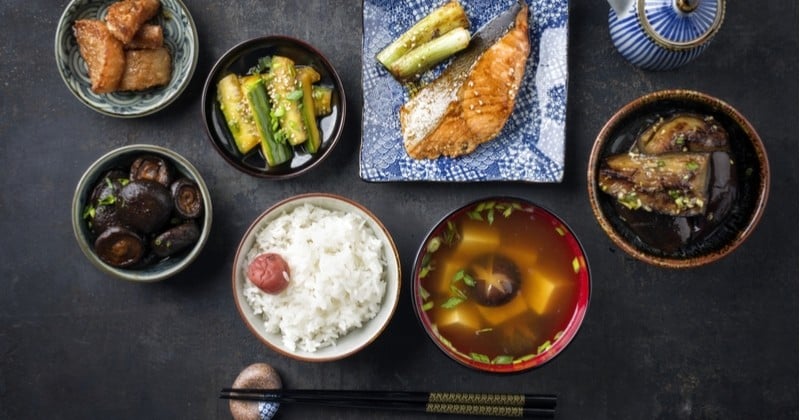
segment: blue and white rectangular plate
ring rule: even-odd
[[[399,109],[409,98],[408,91],[375,60],[377,53],[438,6],[444,4],[444,0],[364,0],[363,13],[364,33],[362,51],[363,127],[360,154],[360,175],[363,180],[378,182],[411,181],[470,182],[487,181],[516,181],[546,183],[559,182],[563,179],[567,83],[568,0],[528,0],[529,8],[531,51],[513,113],[499,136],[468,155],[456,158],[443,157],[432,160],[414,160],[404,150],[399,120]],[[460,0],[470,20],[472,33],[518,0]],[[440,72],[445,63],[430,71],[429,78]]]

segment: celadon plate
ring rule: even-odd
[[[194,22],[187,8],[181,0],[161,0],[161,10],[150,22],[163,26],[164,42],[172,57],[172,78],[168,85],[139,92],[117,92],[106,94],[97,94],[92,91],[86,64],[81,56],[73,31],[74,21],[81,19],[103,19],[113,0],[72,0],[65,9],[61,17],[56,31],[55,44],[55,58],[60,75],[71,92],[84,104],[97,112],[114,117],[131,118],[149,115],[167,107],[183,92],[190,82],[198,60],[198,36]]]
[[[558,183],[563,179],[567,85],[568,0],[528,0],[531,49],[524,78],[511,117],[497,138],[480,146],[471,154],[456,158],[443,157],[431,160],[414,160],[408,156],[403,146],[399,120],[399,109],[410,98],[407,89],[391,76],[375,59],[377,53],[444,1],[438,0],[365,0],[363,9],[362,86],[364,98],[360,155],[360,175],[363,180],[378,182],[409,181],[471,182],[480,181],[518,181],[540,183]],[[462,0],[473,32],[514,4],[518,0]],[[443,63],[422,77],[431,78],[440,73],[447,63]]]

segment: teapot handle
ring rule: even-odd
[[[658,45],[669,50],[676,51],[680,51],[692,49],[702,45],[713,37],[720,27],[724,18],[725,10],[725,0],[714,0],[717,4],[714,20],[710,24],[707,30],[699,36],[686,41],[677,41],[668,39],[663,36],[655,29],[651,23],[651,19],[648,15],[645,5],[646,0],[637,0],[638,17],[646,35]],[[675,6],[682,14],[687,15],[696,10],[702,2],[701,0],[675,0]],[[699,13],[693,13],[692,17],[698,19],[704,19],[705,13],[702,17]],[[700,21],[700,24],[709,23]],[[660,21],[663,25],[664,20]]]

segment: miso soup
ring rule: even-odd
[[[422,322],[431,333],[440,338],[438,344],[457,354],[455,358],[465,364],[482,363],[500,366],[527,363],[557,345],[559,351],[574,335],[585,311],[589,293],[587,265],[579,243],[569,230],[557,217],[531,204],[515,199],[500,199],[473,203],[458,211],[435,228],[425,244],[415,268],[419,283],[414,291]]]

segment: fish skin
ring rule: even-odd
[[[426,87],[400,109],[401,128],[405,148],[410,157],[417,159],[434,159],[442,156],[455,157],[471,153],[480,145],[496,138],[508,120],[513,111],[518,91],[524,76],[527,59],[530,53],[530,44],[528,30],[528,6],[523,4],[515,16],[513,26],[494,43],[474,58],[468,55],[442,74],[439,78]]]

